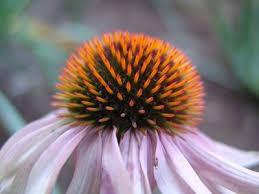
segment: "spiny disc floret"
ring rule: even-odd
[[[96,38],[84,44],[69,58],[60,78],[60,83],[56,85],[59,91],[55,96],[55,106],[65,108],[69,111],[62,116],[71,117],[80,124],[110,127],[115,126],[121,130],[136,129],[172,129],[181,128],[182,125],[196,125],[200,118],[203,108],[203,85],[197,72],[185,55],[182,54],[179,50],[160,40],[141,34],[131,34],[127,32],[116,32],[114,33],[104,34],[101,39]]]

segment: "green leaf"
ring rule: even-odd
[[[242,0],[240,7],[240,13],[238,17],[236,17],[236,22],[233,26],[227,25],[224,21],[223,16],[219,14],[215,16],[216,29],[218,33],[221,40],[221,44],[224,50],[224,53],[229,62],[229,65],[232,71],[240,82],[242,86],[249,90],[256,96],[259,98],[259,54],[259,36],[258,38],[259,30],[259,2],[256,0]]]
[[[0,3],[0,40],[4,38],[5,38],[9,31],[14,19],[19,15],[22,13],[22,12],[26,7],[30,1],[31,0],[1,0]]]
[[[25,125],[26,122],[25,121],[22,116],[21,116],[17,110],[7,98],[0,90],[0,119],[7,130],[8,130],[9,134],[12,134]]]
[[[252,27],[254,20],[253,15],[253,0],[244,0],[246,1],[241,1],[241,12],[238,18],[237,19],[237,24],[236,29],[235,31],[237,35],[237,39],[238,45],[242,46],[242,44],[246,44],[251,40],[250,36],[252,31]]]

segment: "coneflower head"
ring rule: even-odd
[[[141,34],[134,34],[126,32],[116,32],[112,33],[104,34],[101,39],[95,38],[85,43],[73,54],[69,58],[60,78],[60,82],[57,85],[59,92],[54,96],[55,100],[54,105],[69,110],[61,116],[73,118],[78,124],[99,126],[104,128],[115,126],[122,132],[131,129],[141,129],[166,130],[170,132],[180,129],[182,125],[196,126],[203,111],[203,85],[199,75],[195,68],[184,54],[174,47],[163,41],[152,37]]]

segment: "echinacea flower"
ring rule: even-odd
[[[109,34],[104,34],[101,39],[96,38],[82,45],[68,60],[57,86],[59,91],[54,97],[54,105],[59,109],[40,119],[26,126],[11,137],[2,148],[0,152],[0,193],[19,194],[51,194],[61,169],[67,160],[72,156],[75,164],[72,179],[66,193],[71,194],[150,194],[157,190],[164,194],[187,194],[232,193],[259,194],[259,173],[250,170],[243,167],[257,163],[259,158],[257,153],[242,151],[214,141],[200,132],[197,126],[200,120],[204,105],[203,96],[203,85],[199,75],[195,68],[184,54],[177,49],[163,41],[141,34],[131,34],[127,32],[117,32]]]

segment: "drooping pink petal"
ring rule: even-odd
[[[138,140],[137,137],[135,133],[128,130],[124,135],[120,146],[123,159],[129,173],[131,180],[133,189],[133,193],[131,194],[151,194],[151,189],[149,185],[146,181],[148,181],[147,179],[145,180],[144,174],[140,164],[140,142],[142,137],[138,137],[140,138]]]
[[[211,150],[215,151],[216,152],[223,157],[228,160],[239,165],[246,167],[251,167],[255,166],[259,164],[259,152],[255,151],[251,151],[241,150],[225,144],[220,142],[218,142],[212,139],[206,135],[202,133],[197,129],[195,134],[190,134],[192,137],[193,141],[197,141],[200,143],[204,142],[203,143],[208,147],[209,146]]]
[[[3,146],[0,150],[0,160],[1,160],[4,154],[13,146],[17,143],[18,143],[20,139],[29,134],[29,133],[39,129],[48,126],[46,125],[51,125],[61,119],[57,117],[57,115],[56,111],[51,113],[50,113],[44,117],[33,122],[27,125],[21,129],[19,130],[13,135],[10,138]]]
[[[97,133],[93,134],[87,134],[87,136],[83,139],[81,143],[78,147],[76,152],[77,154],[75,166],[75,171],[71,182],[67,191],[67,194],[81,194],[100,193],[101,170],[101,165],[102,157],[101,159],[102,151],[102,141],[100,133]]]
[[[166,152],[162,144],[158,135],[157,136],[156,157],[155,159],[154,174],[157,184],[158,188],[162,194],[185,194],[192,193],[190,189],[187,186],[183,184],[180,177],[178,177],[176,173],[172,170],[171,165],[169,159],[166,155]]]
[[[69,128],[69,126],[67,126],[59,127],[60,123],[61,122],[56,122],[54,123],[46,126],[32,132],[28,134],[21,138],[18,142],[13,145],[8,149],[9,151],[2,155],[2,157],[0,161],[0,181],[5,177],[7,177],[16,171],[19,166],[23,166],[21,167],[24,168],[23,164],[27,165],[30,164],[36,160],[37,158],[49,144],[53,142],[57,137]]]
[[[133,192],[131,183],[129,175],[123,161],[118,143],[116,135],[116,129],[113,129],[113,131],[110,131],[104,132],[103,137],[103,144],[102,165],[102,177],[101,194],[132,194]]]
[[[12,186],[12,184],[14,180],[15,176],[11,176],[13,177],[9,177],[4,180],[0,181],[0,193],[2,194],[4,194],[11,193],[9,192]]]
[[[131,138],[131,134],[130,131],[127,131],[123,136],[123,137],[120,143],[120,148],[122,157],[126,167],[127,169],[128,163],[127,165],[128,161],[130,149],[130,147],[131,141],[130,143]]]
[[[56,181],[58,174],[62,167],[76,147],[80,142],[85,135],[87,130],[78,130],[78,128],[72,128],[63,134],[53,143],[47,148],[34,165],[29,176],[25,193],[28,194],[34,194],[38,193],[45,194],[50,194]]]
[[[200,176],[202,181],[203,181],[203,182],[209,189],[213,194],[236,194],[236,193],[229,190],[225,188],[218,185],[217,185],[211,181],[205,178],[202,178],[202,176]]]
[[[155,180],[153,170],[154,170],[155,156],[155,147],[156,143],[155,138],[151,138],[152,134],[148,134],[148,133],[142,137],[142,139],[140,147],[140,162],[143,173],[144,178],[145,182],[147,188],[151,188],[151,191],[154,190],[157,185]]]
[[[247,151],[238,149],[219,142],[215,142],[216,146],[216,150],[217,149],[219,154],[226,159],[232,162],[245,167],[251,167],[255,166],[259,164],[259,152],[255,151]]]
[[[26,191],[25,190],[27,184],[28,176],[29,176],[32,164],[27,165],[27,162],[26,165],[23,166],[23,168],[19,168],[15,173],[14,177],[13,175],[13,180],[11,185],[10,186],[6,191],[7,194],[22,194]],[[2,194],[1,191],[0,193]]]
[[[259,193],[259,173],[249,170],[230,162],[226,160],[220,155],[216,154],[207,147],[202,142],[200,145],[198,141],[193,141],[191,136],[185,133],[184,139],[177,137],[175,138],[178,144],[185,156],[197,171],[204,177],[205,177],[217,185],[221,185],[233,191],[237,192],[253,194]]]
[[[178,175],[190,188],[194,193],[205,194],[209,194],[211,193],[207,187],[205,186],[191,166],[187,160],[173,141],[173,138],[167,134],[161,133],[160,136],[161,136],[161,140],[163,144],[166,151],[166,155],[170,160],[172,168],[173,168]]]
[[[71,126],[67,125],[55,130],[51,133],[41,139],[37,138],[38,137],[27,139],[29,141],[25,141],[23,145],[20,145],[20,147],[17,147],[18,152],[14,151],[14,155],[11,156],[15,157],[11,160],[7,161],[6,165],[9,167],[3,168],[4,178],[5,176],[4,181],[6,178],[7,180],[9,176],[15,176],[13,182],[9,191],[9,193],[14,194],[19,194],[24,192],[31,169],[39,157],[48,146],[53,142],[63,133],[71,127]],[[31,146],[33,147],[28,147],[28,150],[24,149],[25,146],[27,146],[26,143],[30,145],[31,141],[32,141],[36,144]],[[34,135],[38,135],[40,134],[36,134]],[[34,141],[37,140],[39,141]]]

